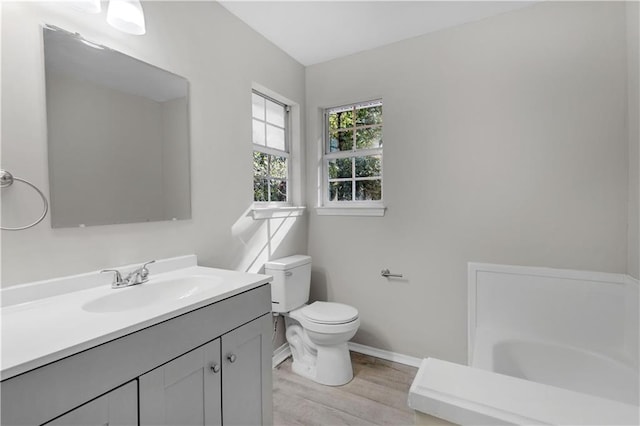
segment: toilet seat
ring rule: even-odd
[[[344,333],[358,328],[360,323],[357,309],[350,306],[336,303],[324,302],[315,302],[310,305],[305,305],[288,313],[288,316],[300,323],[306,330],[319,333],[334,334]],[[334,317],[329,316],[331,312],[342,315]],[[320,317],[327,321],[321,322],[317,319]],[[316,304],[316,306],[309,310],[306,309]],[[323,306],[325,303],[330,306]],[[333,305],[342,305],[340,306],[332,306]]]
[[[345,304],[330,302],[321,302],[317,301],[300,309],[300,314],[304,316],[307,321],[319,324],[335,325],[350,323],[358,318],[358,310],[351,306]]]

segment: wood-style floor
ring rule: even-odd
[[[413,425],[413,412],[407,405],[408,392],[417,370],[416,368],[352,352],[351,356],[354,370],[354,379],[348,384],[338,387],[323,386],[297,375],[291,371],[291,357],[275,368],[273,377],[274,385],[273,395],[274,403],[274,425],[282,426],[304,425],[304,426],[319,425],[327,426],[340,425]]]

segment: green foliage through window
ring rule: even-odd
[[[382,152],[383,142],[382,119],[382,100],[374,101],[333,108],[326,110],[327,141],[325,159],[328,196],[328,201],[377,201],[382,200]]]
[[[253,155],[254,193],[254,201],[259,202],[287,202],[287,158],[264,153],[259,151],[254,151]]]

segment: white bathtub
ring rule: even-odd
[[[429,358],[424,361],[410,391],[409,405],[417,410],[457,424],[599,424],[604,425],[639,424],[638,318],[638,281],[624,275],[553,269],[481,264],[471,263],[469,267],[469,359],[467,367]]]
[[[483,356],[477,356],[472,366],[507,375],[605,398],[631,404],[638,403],[638,371],[630,365],[600,354],[564,345],[527,340],[509,339],[502,339],[493,342],[487,356],[487,365],[481,362]]]

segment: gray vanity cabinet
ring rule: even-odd
[[[167,363],[140,377],[140,426],[205,425],[258,425],[270,423],[272,418],[271,387],[271,341],[270,337],[271,315],[266,314],[214,340]]]
[[[8,379],[1,382],[1,425],[108,425],[112,426],[137,425],[267,425],[272,423],[271,330],[272,323],[270,286],[266,284],[182,314]]]
[[[219,338],[178,358],[140,377],[140,425],[145,426],[204,425],[222,425],[220,346]]]
[[[137,381],[132,381],[104,395],[93,400],[46,424],[48,426],[133,426],[138,424],[137,385]]]

